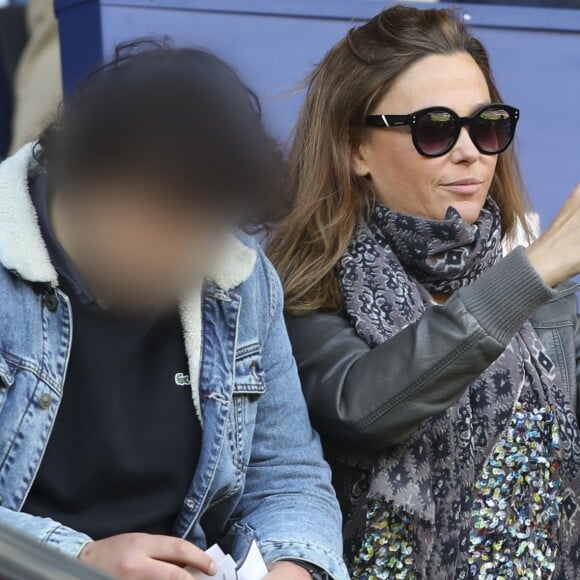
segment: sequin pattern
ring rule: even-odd
[[[469,554],[470,576],[479,580],[506,578],[550,578],[555,567],[559,518],[559,507],[562,500],[562,484],[558,475],[558,458],[559,436],[551,407],[534,408],[532,404],[518,402],[512,419],[505,433],[495,446],[492,454],[476,486]]]
[[[562,501],[562,484],[558,474],[559,438],[553,412],[549,406],[538,408],[527,402],[518,402],[507,429],[495,446],[491,456],[476,485],[468,561],[469,565],[469,577],[479,580],[497,580],[517,578],[536,579],[550,578],[555,569],[560,505]],[[369,501],[366,519],[366,532],[360,550],[351,565],[351,577],[363,580],[402,579],[413,580],[419,577],[415,567],[415,541],[411,518],[400,508],[395,508],[391,504],[374,499]]]
[[[414,534],[411,518],[401,508],[394,508],[385,502],[378,500],[370,500],[366,520],[366,533],[360,551],[354,560],[350,570],[351,578],[363,580],[375,580],[396,579],[415,580],[419,577],[414,571]]]

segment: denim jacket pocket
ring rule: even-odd
[[[235,377],[232,394],[232,412],[233,422],[232,427],[234,460],[238,463],[237,467],[246,470],[250,459],[252,440],[256,422],[257,412],[260,396],[266,391],[266,387],[262,365],[260,347],[257,342],[240,348],[236,351]]]

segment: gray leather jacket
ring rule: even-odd
[[[573,404],[577,409],[579,377],[580,334],[577,311],[576,284],[568,283],[554,290],[547,287],[529,263],[523,248],[518,248],[471,285],[452,296],[445,305],[431,308],[416,322],[385,343],[373,349],[360,339],[348,321],[337,315],[316,314],[302,317],[287,317],[287,323],[313,423],[330,447],[349,445],[379,450],[398,444],[410,436],[421,421],[446,409],[458,399],[468,385],[499,357],[522,324],[530,320],[558,368]]]

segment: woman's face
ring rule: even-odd
[[[497,156],[481,154],[470,139],[467,127],[463,127],[456,145],[442,157],[428,158],[420,155],[413,145],[409,126],[397,128],[367,128],[362,142],[353,153],[353,164],[356,174],[372,181],[377,198],[393,210],[420,217],[443,219],[449,206],[453,206],[465,220],[471,223],[477,219],[487,197],[496,168]],[[491,102],[489,90],[483,74],[471,56],[465,52],[451,55],[434,55],[423,58],[402,73],[370,114],[405,115],[430,106],[444,106],[453,110],[461,117],[470,116],[483,105]]]

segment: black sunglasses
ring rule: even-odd
[[[414,146],[421,155],[428,157],[436,157],[444,155],[454,147],[458,139],[463,125],[468,127],[470,137],[476,147],[482,154],[493,155],[501,153],[507,149],[513,140],[520,113],[516,108],[499,103],[494,103],[483,107],[470,117],[460,117],[451,109],[444,107],[431,107],[406,115],[370,115],[365,118],[365,125],[370,126],[387,128],[405,126],[411,126],[412,137]]]

